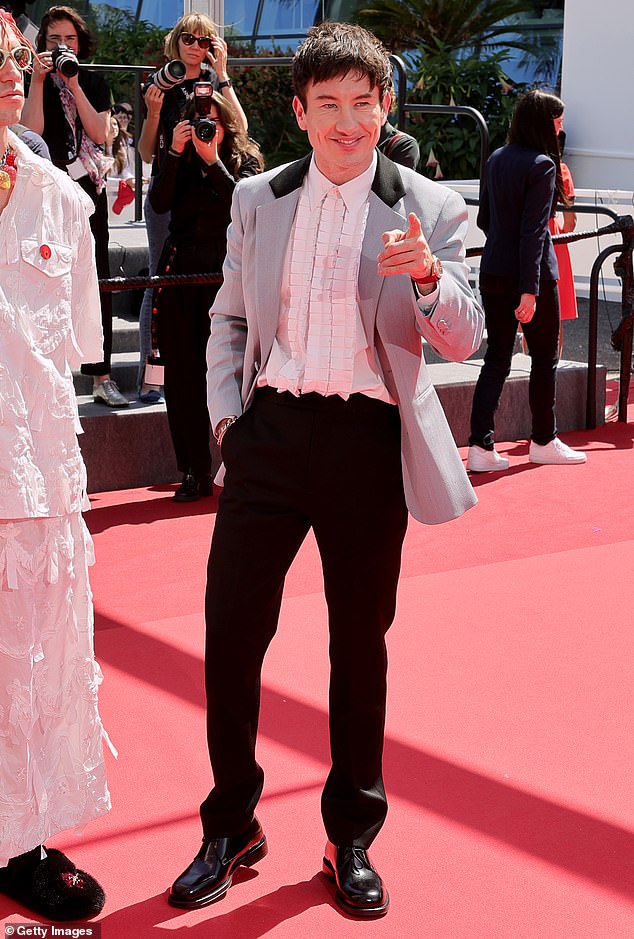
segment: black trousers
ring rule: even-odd
[[[77,182],[91,197],[95,205],[95,210],[90,219],[90,225],[94,240],[96,268],[99,279],[106,279],[110,278],[109,255],[109,239],[107,194],[105,188],[98,196],[95,184],[89,177],[85,176]],[[112,293],[100,291],[101,316],[104,339],[104,360],[100,363],[82,364],[80,373],[95,376],[110,374],[111,368],[112,342],[112,320],[113,312]]]
[[[206,602],[206,677],[209,750],[215,785],[200,809],[206,838],[240,833],[249,824],[262,791],[264,775],[255,758],[263,658],[277,627],[285,576],[309,529],[313,528],[322,561],[330,640],[329,724],[332,764],[322,795],[322,813],[327,835],[335,844],[369,846],[385,819],[387,806],[382,776],[387,664],[385,635],[394,618],[402,546],[407,524],[400,454],[400,422],[397,407],[356,394],[348,400],[311,394],[296,397],[267,388],[257,392],[253,406],[227,431],[221,448],[227,471],[209,556]]]
[[[519,303],[520,294],[516,292],[493,292],[481,287],[487,333],[487,347],[483,365],[474,392],[469,443],[491,450],[494,444],[494,415],[499,403],[505,381],[509,374],[518,325],[514,312]],[[532,440],[540,446],[549,443],[557,434],[555,411],[556,389],[556,373],[558,362],[558,342],[560,322],[558,293],[556,281],[545,281],[541,285],[533,319],[522,326],[531,359],[529,386],[529,403],[532,419]]]
[[[158,345],[164,365],[164,389],[169,426],[179,471],[183,473],[190,471],[198,478],[210,474],[212,462],[211,447],[211,431],[207,403],[206,374],[206,348],[210,330],[209,309],[219,285],[195,285],[162,288],[157,300]],[[170,274],[181,272],[170,268]]]

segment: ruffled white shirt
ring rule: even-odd
[[[85,468],[76,436],[81,431],[71,369],[102,358],[102,333],[98,284],[94,260],[94,244],[88,220],[94,205],[80,187],[48,162],[34,155],[11,131],[8,139],[18,155],[17,177],[13,194],[0,216],[0,519],[56,517],[88,508]]]

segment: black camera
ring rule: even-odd
[[[213,85],[209,82],[197,82],[194,87],[195,118],[191,123],[194,129],[194,133],[198,139],[204,142],[208,142],[212,140],[216,133],[216,121],[208,116],[211,110],[213,90]]]
[[[162,91],[165,92],[174,87],[180,84],[185,80],[186,72],[186,64],[177,58],[168,62],[148,78],[147,85],[153,84]]]
[[[79,63],[76,55],[66,44],[57,44],[51,52],[53,66],[57,72],[67,78],[77,75],[79,68]]]

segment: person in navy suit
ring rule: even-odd
[[[560,316],[557,287],[558,269],[548,224],[558,202],[569,204],[563,185],[555,120],[563,113],[564,104],[557,96],[534,89],[520,98],[513,114],[507,144],[493,153],[488,160],[477,223],[487,236],[480,267],[480,284],[487,330],[487,349],[473,398],[467,467],[472,473],[508,469],[509,461],[494,450],[494,417],[505,381],[510,371],[518,323],[522,326],[531,359],[529,402],[532,418],[532,430],[529,457],[531,462],[541,464],[584,463],[586,454],[571,449],[557,437],[555,402]]]

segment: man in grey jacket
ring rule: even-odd
[[[422,335],[447,359],[466,359],[480,344],[484,319],[469,287],[463,244],[467,226],[466,206],[457,194],[392,163],[375,149],[389,105],[390,62],[384,49],[367,31],[349,24],[326,23],[311,30],[293,59],[294,114],[314,150],[307,158],[239,184],[234,197],[223,284],[214,304],[208,354],[209,411],[226,469],[208,567],[206,672],[209,746],[215,786],[201,807],[204,843],[195,859],[172,886],[169,902],[184,909],[207,905],[227,892],[236,866],[253,864],[267,853],[266,839],[254,812],[263,787],[263,772],[255,759],[261,665],[277,624],[285,574],[311,526],[321,554],[329,616],[331,669],[330,706],[331,769],[322,795],[322,815],[328,837],[322,870],[335,885],[335,900],[350,916],[373,917],[386,914],[390,898],[366,852],[385,819],[387,807],[382,775],[387,663],[385,635],[394,617],[401,552],[409,512],[424,523],[439,523],[460,515],[476,501],[422,357]]]

